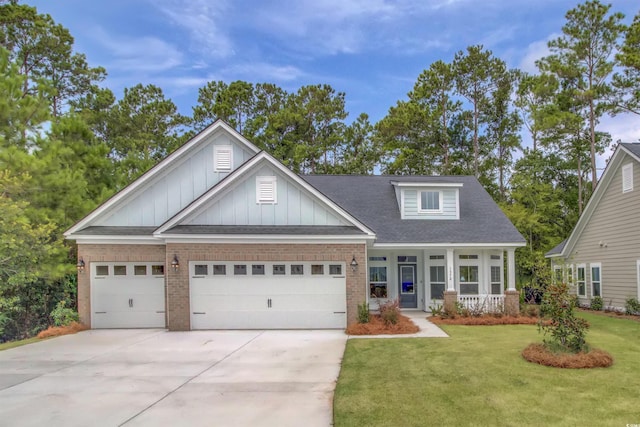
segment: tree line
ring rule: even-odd
[[[629,25],[623,24],[624,16],[598,1],[587,1],[568,11],[560,37],[549,42],[550,54],[537,62],[538,72],[532,75],[513,68],[479,44],[457,52],[449,63],[440,59],[421,72],[405,100],[399,100],[378,123],[372,123],[364,112],[349,123],[344,94],[326,84],[308,85],[290,92],[272,83],[210,81],[200,89],[190,116],[184,116],[158,86],[139,84],[125,89],[119,98],[103,84],[108,71],[89,65],[85,55],[74,50],[74,40],[68,29],[30,6],[14,0],[0,3],[0,341],[33,335],[51,323],[55,307],[75,307],[74,246],[61,238],[64,230],[216,119],[222,119],[297,173],[475,175],[527,239],[527,247],[518,250],[517,261],[520,275],[532,281],[544,264],[543,253],[568,235],[597,183],[596,158],[612,145],[611,136],[598,130],[598,121],[605,115],[625,114],[640,115],[640,11]],[[531,147],[522,147],[523,132],[531,141]]]

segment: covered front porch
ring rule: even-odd
[[[515,247],[478,246],[434,247],[385,247],[375,246],[368,249],[367,258],[368,302],[371,310],[377,310],[380,304],[390,300],[398,299],[402,309],[409,310],[413,309],[429,312],[435,307],[444,305],[447,309],[454,310],[457,302],[470,310],[481,310],[486,312],[501,311],[513,314],[519,310],[518,294],[515,288]]]

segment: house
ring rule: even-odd
[[[402,308],[428,310],[432,301],[503,304],[516,308],[514,249],[525,241],[474,177],[298,176],[223,122],[218,120],[81,220],[64,234],[78,246],[78,303],[81,322],[94,328],[140,327],[167,327],[171,330],[269,328],[343,328],[356,321],[358,304],[369,302],[374,309],[378,301],[399,298]]]
[[[636,181],[640,184],[640,144],[620,143],[608,163],[592,196],[568,239],[562,242],[544,256],[551,259],[555,280],[565,280],[574,285],[580,305],[589,305],[593,297],[598,296],[602,298],[605,307],[622,310],[627,298],[640,298],[640,208],[640,187],[635,185]]]

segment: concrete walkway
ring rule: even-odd
[[[420,328],[419,332],[413,334],[391,335],[350,335],[348,339],[368,339],[377,338],[387,339],[402,338],[431,338],[448,337],[448,335],[440,328],[427,320],[427,313],[419,310],[413,310],[409,311],[403,310],[402,314],[408,317]]]

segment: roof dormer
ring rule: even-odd
[[[413,182],[391,181],[391,183],[394,187],[398,204],[402,219],[435,220],[456,220],[460,219],[459,195],[459,188],[464,185],[460,183],[424,182],[417,181]]]

